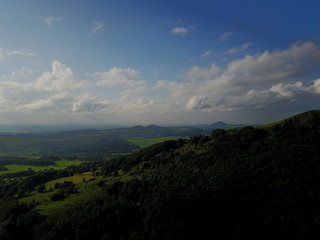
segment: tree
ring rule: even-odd
[[[38,188],[38,192],[41,193],[42,193],[46,190],[46,186],[43,184],[41,184]]]

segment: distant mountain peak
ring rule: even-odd
[[[148,125],[147,128],[159,128],[161,127],[154,124],[150,124],[152,125]]]
[[[210,125],[211,127],[218,128],[226,128],[229,124],[226,123],[222,121],[218,121]]]

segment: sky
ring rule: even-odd
[[[165,125],[188,124],[207,124],[219,121],[236,124],[255,124],[271,122],[294,114],[313,109],[320,109],[320,2],[316,0],[259,0],[188,0],[27,0],[0,0],[0,124],[120,124],[133,125],[160,124]]]

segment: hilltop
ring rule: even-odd
[[[241,124],[229,124],[222,121],[218,121],[209,125],[199,126],[199,128],[204,130],[208,134],[210,134],[212,130],[219,129],[232,129],[245,127],[247,125]]]
[[[320,110],[309,110],[311,111],[304,112],[278,121],[261,125],[257,126],[260,128],[284,127],[289,127],[287,128],[294,127],[306,127],[314,129],[319,128],[320,124]]]

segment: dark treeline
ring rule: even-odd
[[[54,155],[57,154],[62,155],[67,154],[86,154],[88,155],[100,153],[115,153],[119,152],[121,153],[139,149],[139,147],[122,138],[110,135],[102,135],[100,136],[93,136],[81,137],[73,139],[61,139],[54,141],[42,141],[30,144],[28,147],[32,148],[39,149],[42,154],[50,154]]]
[[[261,239],[265,240],[284,239],[318,239],[320,235],[320,143],[319,121],[299,125],[295,122],[275,126],[268,129],[260,129],[249,127],[238,130],[214,130],[210,136],[198,136],[185,140],[170,141],[154,145],[127,156],[105,162],[100,172],[106,176],[113,176],[120,170],[127,172],[133,178],[124,182],[117,181],[112,183],[101,181],[97,185],[103,189],[103,194],[96,196],[95,200],[71,206],[58,221],[52,222],[33,210],[33,206],[29,205],[12,203],[3,208],[0,214],[0,238],[5,240],[22,238],[28,236],[32,239],[146,239],[158,240],[169,239]]]
[[[0,166],[11,165],[24,165],[41,166],[45,166],[54,165],[56,160],[61,160],[59,157],[55,156],[48,156],[42,157],[38,159],[31,159],[27,157],[6,156],[1,156],[0,159]]]

